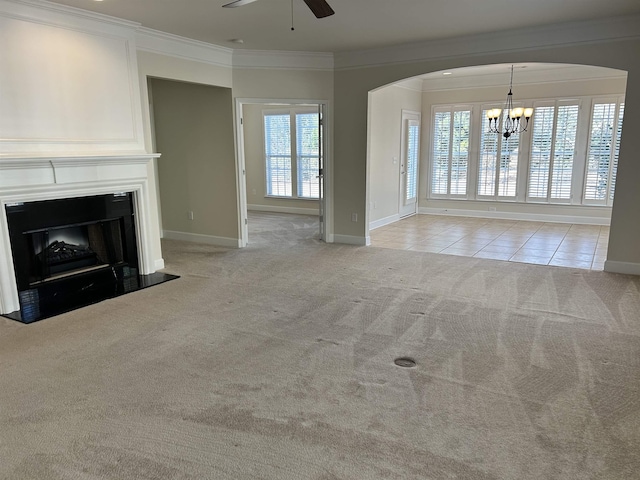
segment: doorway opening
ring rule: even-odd
[[[236,99],[237,163],[240,246],[268,241],[282,243],[298,242],[302,240],[327,241],[328,209],[327,193],[329,185],[327,122],[327,102],[315,100],[280,100]]]
[[[459,68],[445,72],[434,72],[378,88],[369,93],[368,198],[370,239],[373,246],[394,244],[399,248],[543,264],[569,266],[602,270],[607,256],[608,234],[616,183],[617,166],[624,113],[627,71],[584,65],[521,63],[514,65],[513,88],[514,110],[502,113],[496,131],[516,111],[530,108],[533,113],[526,129],[507,136],[488,128],[488,112],[504,109],[512,64],[499,64]],[[419,147],[417,198],[413,205],[408,162],[408,109],[420,113],[421,143]],[[419,219],[407,219],[415,213],[421,214]]]

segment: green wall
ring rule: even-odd
[[[236,184],[235,152],[233,126],[233,106],[231,89],[151,78],[149,84],[152,98],[156,145],[156,151],[162,154],[158,162],[159,188],[161,209],[162,227],[165,232],[177,232],[194,235],[194,240],[207,241],[207,236],[212,243],[231,243],[238,238],[238,216]],[[190,219],[189,212],[193,212],[193,220]]]

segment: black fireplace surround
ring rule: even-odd
[[[140,276],[139,271],[135,224],[135,215],[132,192],[11,204],[6,206],[6,211],[20,306],[20,310],[5,316],[25,323],[29,323],[167,281],[178,277],[162,273]]]

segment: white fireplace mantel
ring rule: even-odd
[[[126,192],[133,192],[140,272],[146,274],[155,273],[158,263],[153,254],[151,246],[155,237],[160,235],[151,226],[150,217],[156,206],[151,204],[149,188],[149,163],[153,158],[158,158],[160,154],[119,154],[115,155],[101,155],[48,157],[4,156],[0,158],[0,313],[5,314],[19,310],[18,293],[16,283],[5,206],[9,204]]]

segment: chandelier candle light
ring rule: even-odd
[[[498,108],[491,109],[487,111],[487,116],[489,120],[489,132],[502,134],[506,140],[513,134],[526,131],[530,119],[533,113],[533,108],[513,107],[512,93],[513,73],[514,68],[512,64],[511,71],[510,89],[505,104],[504,111],[510,114],[504,119],[503,132],[499,130],[499,121],[502,110]],[[524,115],[525,120],[524,125],[521,125],[521,119]]]

